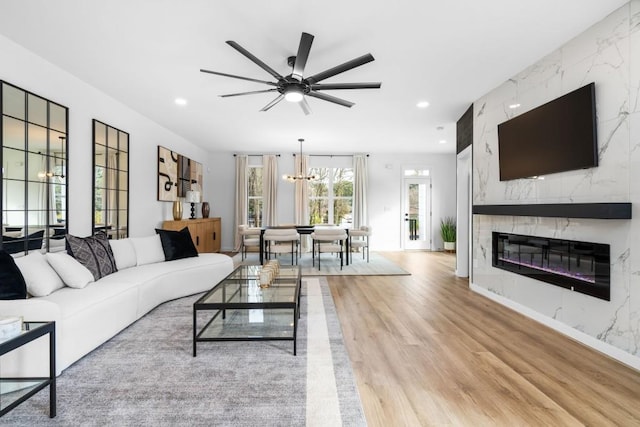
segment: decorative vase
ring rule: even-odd
[[[201,206],[202,216],[204,218],[208,218],[210,213],[210,206],[208,202],[202,202],[202,208]]]
[[[183,204],[181,200],[178,200],[173,202],[173,219],[177,221],[177,220],[181,220],[183,215]]]
[[[444,242],[444,247],[445,251],[455,251],[455,242]]]

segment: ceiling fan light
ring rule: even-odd
[[[291,87],[286,90],[285,95],[284,95],[286,100],[290,102],[301,102],[303,98],[303,94],[301,90],[299,88],[295,87]]]

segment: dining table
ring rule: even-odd
[[[261,227],[260,235],[259,250],[259,255],[260,265],[264,264],[265,244],[264,237],[264,233],[266,229],[280,229],[295,228],[299,235],[311,235],[315,229],[315,225],[295,225],[291,226],[287,226],[267,226]],[[350,227],[343,227],[347,234],[346,245],[346,265],[349,265],[350,261],[350,250],[349,231]]]

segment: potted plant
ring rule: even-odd
[[[455,251],[456,231],[456,223],[454,218],[450,217],[444,217],[441,221],[440,228],[441,236],[443,240],[444,244],[444,249],[447,251]]]

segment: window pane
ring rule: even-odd
[[[262,227],[262,213],[263,203],[262,198],[249,198],[248,203],[248,215],[247,224],[251,227]]]
[[[353,197],[353,170],[350,168],[335,168],[333,176],[333,192],[334,196],[339,197]],[[335,223],[338,223],[337,219]]]
[[[28,95],[28,112],[27,121],[42,126],[47,127],[47,102],[42,98],[29,94]]]
[[[318,197],[328,197],[330,174],[329,176],[330,169],[326,168],[310,168],[310,175],[314,175],[318,177],[315,181],[310,181],[308,187],[309,198]]]
[[[66,133],[66,109],[63,107],[49,102],[50,114],[50,127],[63,133]]]
[[[28,124],[28,151],[36,153],[45,153],[47,150],[47,132],[46,128],[34,125]]]
[[[352,224],[352,198],[346,199],[334,199],[334,218],[333,223],[339,225],[344,226],[348,226]]]
[[[311,225],[320,224],[325,224],[329,223],[329,203],[328,199],[324,198],[319,198],[317,199],[310,199],[309,204],[309,220]]]
[[[262,167],[248,167],[248,191],[247,193],[249,197],[261,197],[263,189],[262,184]]]
[[[117,149],[118,145],[118,132],[115,128],[109,127],[108,126],[107,133],[107,143],[108,147],[112,148]]]
[[[7,117],[3,117],[3,147],[10,147],[18,149],[25,150],[26,149],[25,140],[25,128],[26,124],[21,121]]]
[[[404,176],[429,176],[429,170],[427,169],[409,169],[404,171]]]
[[[24,120],[25,118],[25,92],[10,85],[3,84],[3,114],[9,115]]]
[[[3,178],[21,180],[25,178],[25,155],[24,151],[14,149],[5,147],[3,150]]]

